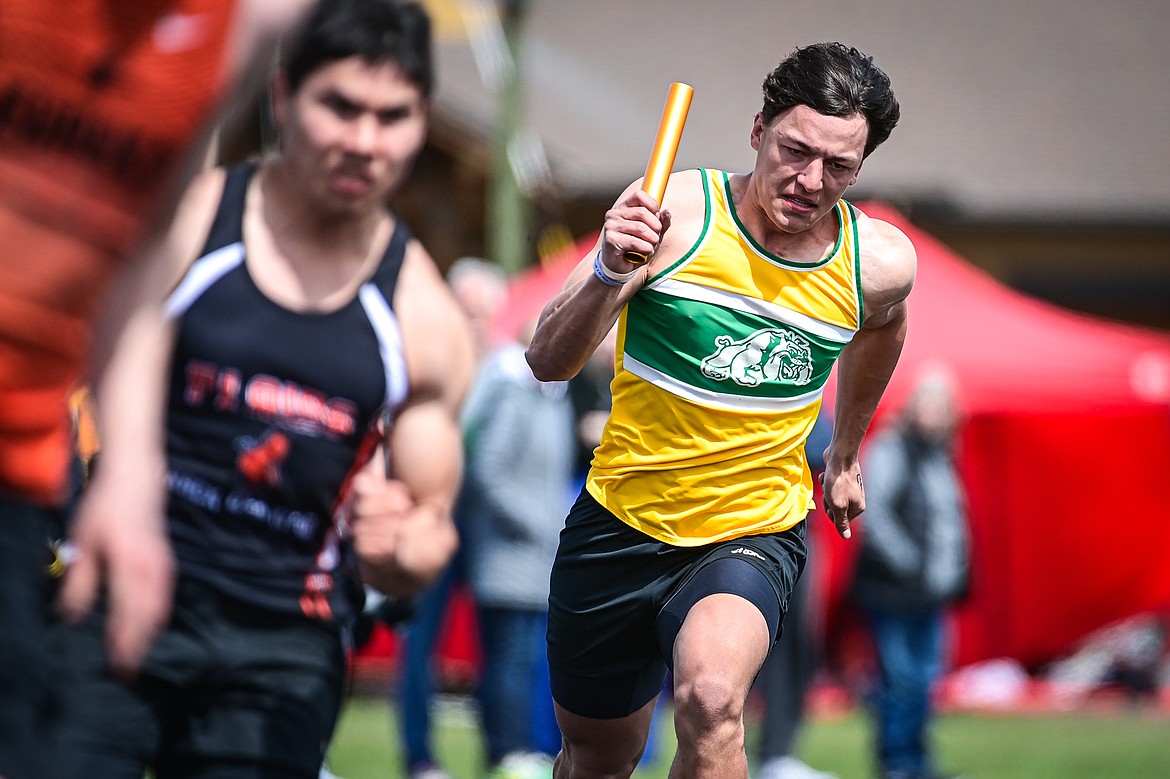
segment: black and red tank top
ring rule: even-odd
[[[399,222],[375,271],[349,303],[330,313],[300,313],[285,308],[263,294],[249,274],[242,234],[245,195],[255,167],[229,169],[220,205],[203,251],[168,301],[168,314],[178,321],[168,403],[167,442],[170,529],[182,576],[201,581],[232,598],[275,612],[331,621],[346,621],[360,602],[361,588],[349,564],[337,517],[350,475],[367,462],[376,442],[378,423],[406,399],[407,377],[399,326],[392,306],[393,295],[409,235]]]

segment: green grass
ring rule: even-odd
[[[940,718],[934,731],[936,754],[943,769],[959,772],[974,779],[1165,779],[1170,776],[1170,720],[1132,712],[1124,714],[996,715],[949,714]],[[837,721],[812,723],[805,731],[799,753],[812,765],[837,773],[843,779],[867,779],[873,775],[870,756],[871,730],[867,718],[854,714]]]
[[[1041,715],[1030,714],[994,715],[949,714],[939,718],[934,732],[938,759],[945,769],[962,772],[971,779],[1167,779],[1170,775],[1170,720],[1165,716],[1126,710],[1118,713]],[[333,771],[345,779],[403,779],[403,770],[397,752],[398,735],[391,708],[381,699],[357,696],[348,700],[328,760]],[[830,719],[816,719],[806,726],[799,749],[800,756],[818,768],[835,772],[842,779],[872,779],[871,732],[867,718],[858,712]],[[438,711],[437,755],[454,779],[479,779],[482,745],[474,717],[466,708],[445,706]],[[657,760],[636,772],[637,779],[665,779],[674,747],[672,727],[667,717],[661,729]],[[749,723],[749,745],[754,738],[755,722]]]

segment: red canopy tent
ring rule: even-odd
[[[958,454],[969,496],[973,541],[973,583],[970,598],[958,611],[957,663],[962,664],[998,656],[1037,665],[1065,653],[1082,636],[1116,619],[1151,610],[1170,613],[1170,505],[1161,498],[1170,481],[1170,334],[1115,324],[1067,311],[1011,291],[975,268],[888,206],[866,203],[864,212],[897,225],[915,242],[920,268],[910,303],[911,324],[902,359],[879,410],[875,426],[904,400],[919,364],[945,362],[957,375],[967,418]],[[557,293],[569,271],[597,240],[592,235],[566,253],[514,280],[510,304],[498,323],[498,333],[512,332]],[[849,572],[854,550],[823,521],[813,523],[828,557],[829,614],[836,614]],[[832,403],[832,381],[825,402]]]
[[[1170,506],[1158,498],[1170,481],[1170,334],[1116,324],[1081,315],[1023,296],[995,282],[889,208],[867,204],[864,211],[901,227],[917,246],[920,272],[911,299],[911,323],[903,358],[884,399],[882,412],[897,407],[909,390],[915,367],[927,361],[945,361],[958,375],[967,419],[959,454],[969,499],[974,547],[973,585],[970,599],[959,612],[959,663],[1006,655],[1034,665],[1063,653],[1088,632],[1121,618],[1147,610],[1170,611]]]

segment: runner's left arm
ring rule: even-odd
[[[897,364],[907,332],[908,316],[907,298],[913,286],[916,268],[914,247],[902,232],[888,223],[868,219],[863,237],[871,248],[862,259],[862,282],[866,316],[861,328],[842,352],[838,362],[837,390],[832,438],[825,454],[825,472],[823,477],[824,509],[842,537],[850,538],[850,521],[865,509],[864,488],[859,460],[861,443]]]

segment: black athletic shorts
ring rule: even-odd
[[[12,497],[0,495],[0,775],[9,779],[40,779],[57,775],[54,760],[59,751],[55,742],[59,713],[55,671],[46,652],[47,633],[50,621],[52,588],[47,568],[50,559],[48,541],[60,523],[60,511],[31,504]]]
[[[62,735],[63,750],[70,764],[66,779],[140,779],[148,766],[159,779],[222,777],[226,779],[316,779],[339,712],[345,688],[345,651],[337,629],[291,617],[279,616],[229,600],[204,585],[184,579],[178,586],[173,620],[157,639],[139,675],[130,683],[109,676],[102,634],[104,621],[98,614],[80,625],[58,633],[56,642],[67,676],[67,716]]]
[[[773,642],[778,636],[790,595],[807,559],[804,522],[785,532],[748,536],[699,547],[679,547],[665,544],[623,523],[583,489],[567,518],[552,571],[549,605],[548,654],[553,697],[559,705],[578,715],[595,718],[619,718],[637,711],[661,692],[673,651],[673,642],[689,608],[706,595],[730,592],[744,597],[758,607],[768,623]]]

